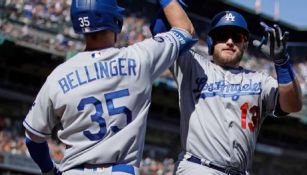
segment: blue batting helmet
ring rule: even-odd
[[[209,55],[212,55],[213,54],[214,46],[214,42],[212,37],[214,33],[217,29],[220,29],[226,27],[231,27],[236,28],[239,30],[241,30],[248,38],[249,32],[247,24],[247,23],[243,16],[237,12],[233,11],[225,11],[218,13],[213,19],[210,26],[207,38],[208,49]]]
[[[123,21],[123,16],[124,8],[119,7],[116,0],[73,0],[71,6],[71,18],[73,27],[75,32],[79,34],[84,34],[96,32],[104,30],[111,30],[117,33],[121,32]]]

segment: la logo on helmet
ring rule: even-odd
[[[228,21],[234,22],[235,20],[235,16],[232,15],[232,13],[228,13],[225,15],[225,19]]]

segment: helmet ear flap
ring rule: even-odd
[[[212,36],[211,38],[208,34],[207,38],[208,52],[209,55],[212,55],[213,53],[214,48],[213,43],[213,41]]]

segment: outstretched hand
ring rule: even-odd
[[[289,32],[284,32],[283,34],[281,28],[276,24],[272,27],[270,27],[262,21],[260,24],[263,28],[267,35],[262,37],[261,41],[257,40],[253,40],[253,45],[256,47],[264,54],[268,57],[273,59],[274,63],[278,65],[281,65],[288,61],[289,57],[287,50],[287,43],[289,36]]]

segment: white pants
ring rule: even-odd
[[[202,165],[187,161],[188,160],[182,160],[178,162],[177,163],[176,167],[174,171],[174,175],[227,175],[224,173],[219,171]]]
[[[66,175],[139,175],[139,170],[137,167],[131,166],[134,169],[132,173],[128,171],[125,170],[125,168],[118,168],[117,166],[117,169],[113,168],[113,166],[109,166],[111,167],[99,168],[85,168],[81,169],[75,168],[77,169],[71,169],[66,171],[61,174]]]

